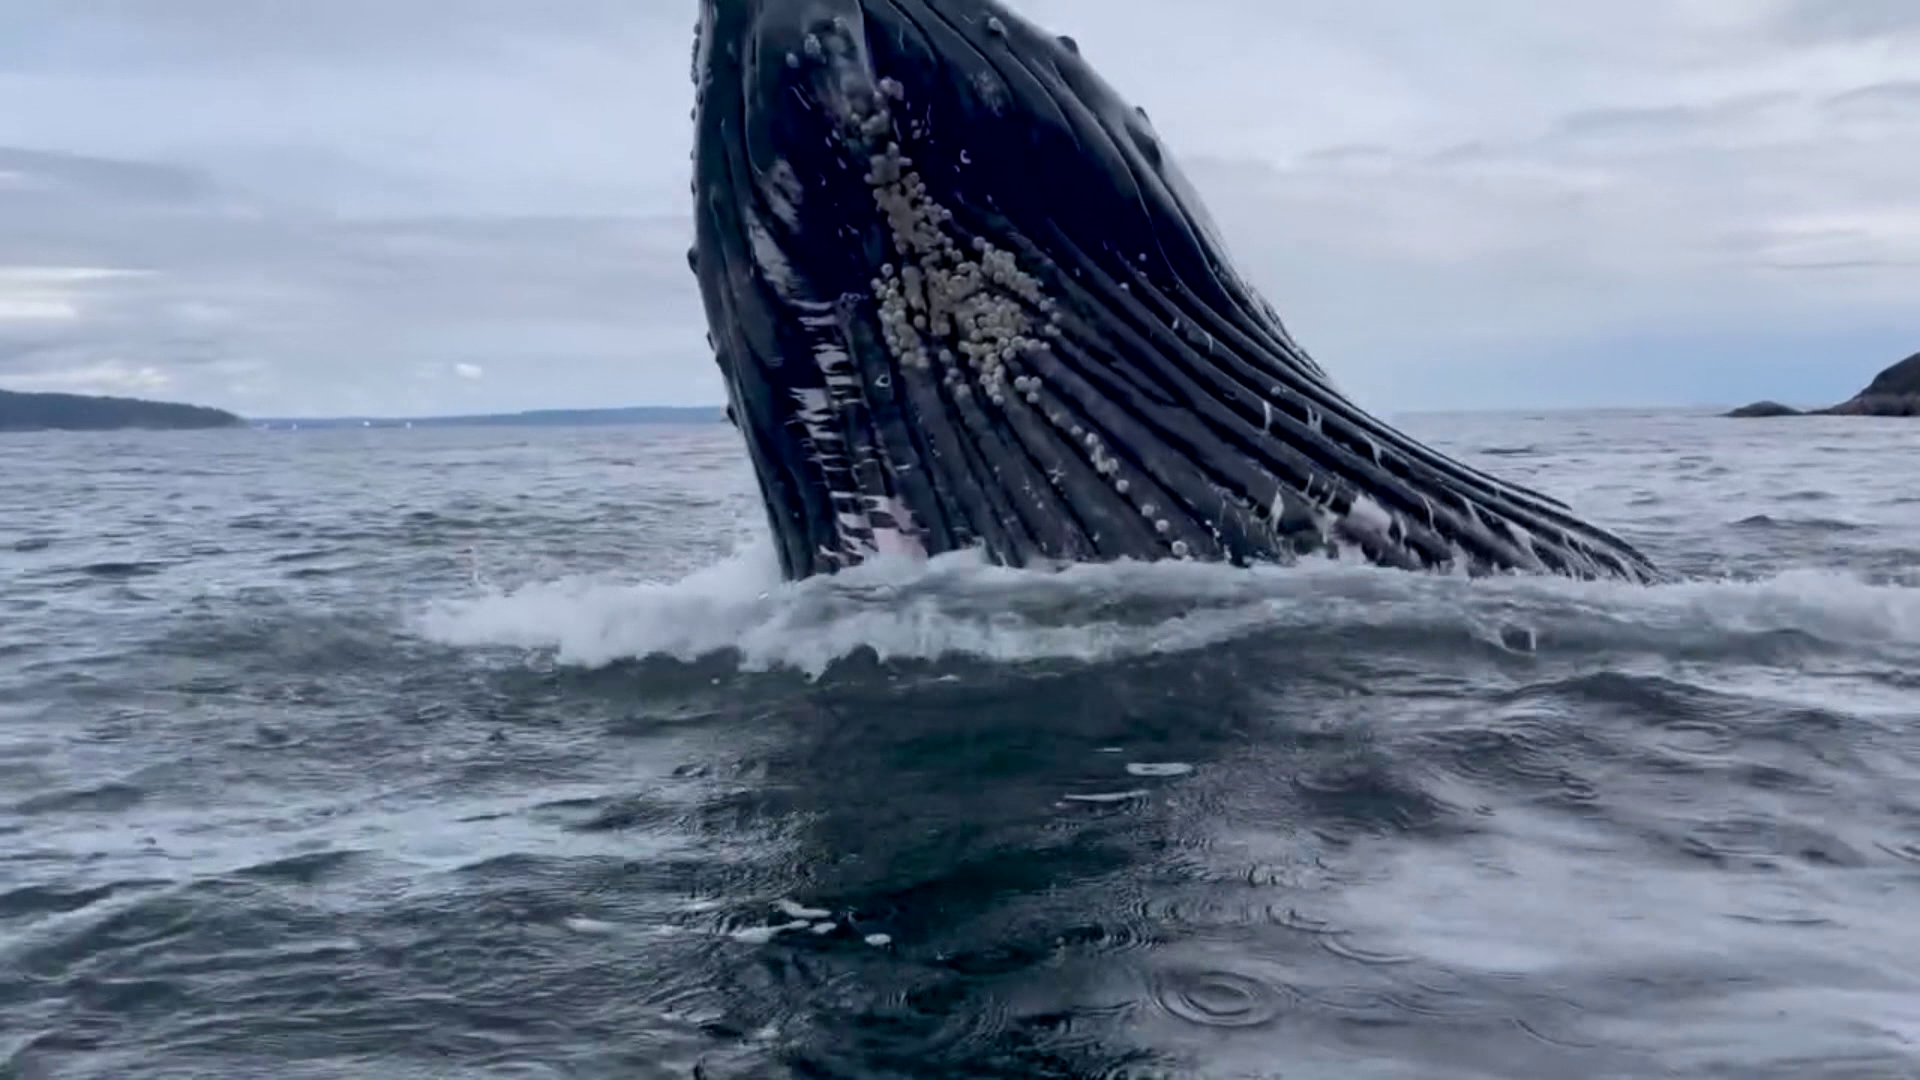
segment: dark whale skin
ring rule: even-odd
[[[704,0],[695,48],[694,266],[731,410],[755,469],[784,575],[802,579],[889,554],[920,556],[976,547],[995,563],[1018,566],[1133,558],[1287,563],[1312,554],[1471,575],[1516,571],[1647,582],[1662,575],[1639,551],[1544,495],[1486,475],[1416,442],[1347,400],[1234,268],[1203,207],[1149,122],[1090,68],[1071,39],[1050,35],[992,0]]]

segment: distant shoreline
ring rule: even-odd
[[[508,413],[421,416],[245,417],[225,410],[196,405],[107,396],[0,390],[0,433],[148,431],[233,429],[274,430],[389,429],[471,427],[560,427],[725,424],[726,406],[638,406],[607,408],[526,410]]]
[[[242,428],[246,422],[234,413],[203,406],[120,397],[0,390],[0,432],[23,433],[51,431],[196,430]]]
[[[689,406],[641,406],[577,409],[546,409],[499,413],[413,416],[322,416],[250,417],[210,407],[126,398],[0,390],[0,435],[58,431],[81,432],[207,430],[287,431],[377,429],[606,427],[659,425],[682,426],[718,425],[728,423],[725,405]],[[1395,410],[1384,415],[1402,418],[1624,413],[1725,416],[1724,406],[1694,405],[1647,406],[1460,408]]]
[[[248,418],[245,423],[259,430],[316,430],[366,428],[537,427],[623,426],[649,424],[717,424],[726,422],[725,406],[668,407],[664,406],[639,406],[614,408],[529,410],[512,413],[405,417],[375,417],[369,416]]]

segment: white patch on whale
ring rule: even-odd
[[[1343,522],[1358,535],[1376,536],[1383,540],[1389,536],[1397,521],[1396,517],[1371,497],[1363,493],[1356,493],[1352,498],[1350,508]]]
[[[792,165],[783,158],[775,161],[767,173],[766,182],[760,185],[769,207],[778,218],[790,228],[798,229],[800,224],[799,209],[804,197],[804,187]]]

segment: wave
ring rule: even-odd
[[[1329,562],[1247,569],[1207,563],[1120,562],[1026,571],[988,565],[974,552],[953,553],[925,561],[885,560],[795,583],[781,581],[769,543],[759,537],[678,579],[636,582],[577,576],[501,590],[479,583],[474,594],[438,599],[418,614],[413,630],[440,645],[548,651],[560,664],[593,668],[633,660],[668,658],[689,663],[732,652],[743,670],[796,669],[816,679],[836,662],[868,649],[883,661],[961,657],[996,662],[1093,661],[1194,650],[1264,632],[1336,634],[1373,630],[1466,637],[1506,650],[1562,647],[1684,649],[1786,637],[1845,649],[1920,646],[1920,589],[1829,570],[1795,569],[1759,579],[1698,580],[1651,586],[1520,576],[1472,580]]]
[[[1734,522],[1732,527],[1742,529],[1821,533],[1825,532],[1842,533],[1869,530],[1871,526],[1843,520],[1828,518],[1817,518],[1777,517],[1766,514],[1756,514]]]

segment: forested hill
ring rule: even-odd
[[[233,413],[206,407],[119,397],[48,393],[25,393],[0,390],[0,431],[156,429],[199,429],[241,426],[245,421]]]

